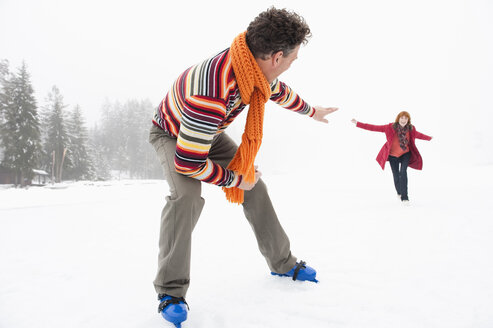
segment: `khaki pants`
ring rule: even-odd
[[[149,141],[155,149],[165,173],[165,177],[170,189],[170,195],[166,197],[166,204],[162,211],[159,244],[158,269],[154,284],[157,293],[163,293],[177,297],[185,297],[190,281],[191,239],[192,232],[198,220],[205,202],[201,195],[201,181],[181,175],[175,171],[174,160],[176,145],[176,139],[169,136],[160,128],[153,126],[150,132]],[[252,228],[257,240],[260,251],[265,258],[271,271],[279,273],[284,273],[290,270],[296,263],[296,259],[291,253],[289,240],[278,220],[267,192],[266,185],[260,180],[251,191],[245,191],[243,207],[244,213]],[[223,132],[214,138],[209,154],[209,159],[226,168],[236,152],[237,147],[233,140]]]

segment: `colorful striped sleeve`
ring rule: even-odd
[[[186,176],[200,180],[204,182],[226,187],[236,187],[241,181],[240,177],[235,172],[222,167],[208,158],[209,151],[214,137],[218,130],[220,125],[224,120],[226,113],[226,104],[220,99],[198,95],[186,97],[183,105],[183,109],[179,134],[178,134],[175,158],[175,168],[177,172]]]
[[[278,104],[284,108],[302,114],[307,115],[311,117],[315,114],[315,109],[307,103],[288,86],[284,83],[276,79],[271,85],[272,94],[270,99]]]

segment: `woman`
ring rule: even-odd
[[[392,171],[395,186],[398,196],[403,203],[408,203],[407,170],[408,166],[418,170],[422,170],[422,158],[415,144],[415,139],[430,140],[433,138],[417,131],[411,123],[410,113],[403,111],[397,115],[394,123],[390,123],[386,125],[372,125],[359,122],[354,119],[351,120],[357,127],[371,131],[384,132],[386,135],[387,141],[381,149],[376,159],[380,166],[384,169],[386,161],[389,160]]]

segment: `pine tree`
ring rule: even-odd
[[[154,108],[149,100],[138,101],[136,100],[129,100],[122,105],[117,102],[113,104],[106,102],[102,109],[102,118],[99,128],[95,128],[91,130],[91,139],[97,149],[98,155],[98,167],[108,165],[113,172],[119,172],[118,176],[128,176],[131,178],[162,178],[163,175],[161,166],[153,148],[148,142],[148,137],[152,115]]]
[[[40,126],[37,109],[36,101],[28,72],[24,62],[16,74],[12,75],[3,85],[1,99],[3,115],[2,130],[1,137],[4,150],[2,162],[3,166],[14,170],[16,175],[15,179],[15,183],[22,186],[33,177],[33,170],[38,164],[40,148]]]
[[[0,124],[2,124],[4,120],[3,118],[4,108],[4,100],[3,102],[4,94],[4,87],[8,82],[10,73],[9,72],[9,62],[5,59],[0,61]]]
[[[79,180],[87,180],[95,178],[95,172],[92,158],[90,152],[90,148],[88,142],[88,132],[79,106],[77,105],[70,114],[67,125],[69,128],[70,146],[70,150],[68,155],[73,166],[67,169],[67,176],[72,179]]]
[[[126,161],[128,173],[131,178],[138,178],[142,177],[142,169],[144,149],[144,143],[146,140],[142,137],[141,122],[140,118],[142,109],[143,108],[142,104],[135,100],[131,100],[126,102],[123,108],[123,118],[122,123],[125,127],[125,143],[123,146],[127,155]]]
[[[44,109],[43,128],[44,139],[45,161],[45,165],[48,164],[47,170],[51,172],[52,176],[56,182],[61,182],[63,179],[63,170],[72,165],[70,158],[67,154],[69,150],[70,140],[67,130],[65,114],[64,110],[67,106],[63,102],[63,97],[57,87],[53,86],[51,91],[48,95],[47,100],[47,104]]]
[[[125,114],[123,111],[123,107],[119,102],[111,103],[107,101],[103,106],[102,111],[102,118],[98,133],[95,137],[94,141],[100,151],[101,161],[108,164],[113,176],[118,178],[125,177],[125,173],[128,172],[128,157],[129,155],[126,149],[126,145],[128,141],[128,128],[125,123],[126,121]]]
[[[94,162],[95,174],[95,180],[107,180],[111,178],[110,170],[110,166],[108,162],[107,151],[104,145],[104,140],[101,129],[96,125],[90,130],[89,144],[92,150]]]
[[[154,109],[150,100],[143,100],[141,101],[129,101],[125,104],[126,130],[128,134],[127,151],[129,155],[129,166],[130,176],[134,178],[145,178],[162,177],[162,169],[156,155],[154,150],[148,141],[149,130],[152,124],[151,120]]]
[[[2,135],[4,130],[3,129],[3,125],[5,120],[4,117],[4,113],[7,107],[9,97],[6,92],[7,88],[8,88],[7,84],[9,83],[9,74],[10,76],[9,67],[9,62],[5,59],[0,61],[0,166],[2,161],[4,152],[3,139]]]
[[[5,78],[8,76],[9,72],[9,61],[5,59],[2,59],[0,62],[0,85],[3,85],[4,78]]]

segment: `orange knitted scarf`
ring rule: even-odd
[[[271,90],[269,84],[248,47],[246,41],[246,32],[243,32],[234,39],[230,49],[233,69],[240,92],[243,103],[249,104],[249,108],[244,132],[242,136],[242,141],[234,157],[227,168],[241,175],[244,180],[248,182],[254,182],[255,174],[254,161],[261,144],[263,133],[263,125],[264,107],[271,95]],[[222,189],[226,192],[226,197],[230,202],[239,204],[243,203],[244,195],[243,190],[235,187]]]

